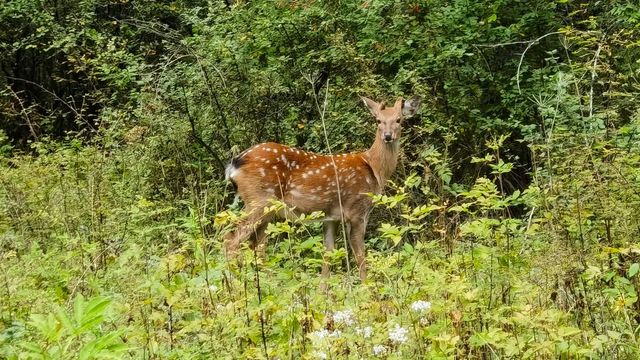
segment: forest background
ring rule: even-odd
[[[0,359],[189,358],[390,358],[540,359],[571,358],[634,359],[639,357],[640,181],[640,9],[634,1],[511,0],[291,1],[8,0],[0,8]],[[290,221],[271,224],[267,260],[258,262],[248,249],[243,268],[229,267],[221,252],[221,239],[241,215],[223,175],[227,159],[250,145],[267,140],[325,153],[324,128],[334,153],[368,148],[376,126],[357,96],[392,102],[398,97],[422,96],[422,111],[405,126],[400,167],[373,212],[366,237],[371,277],[360,285],[345,247],[324,255],[320,224]],[[318,272],[324,256],[335,264],[327,293],[319,290]]]

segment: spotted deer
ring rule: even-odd
[[[400,146],[399,142],[403,120],[415,114],[420,104],[420,99],[408,100],[398,99],[392,108],[363,96],[363,102],[378,122],[376,135],[372,146],[365,152],[325,155],[309,152],[272,142],[257,144],[234,157],[226,169],[226,178],[236,184],[238,194],[245,204],[245,211],[248,215],[239,223],[236,230],[226,235],[224,242],[226,255],[235,255],[242,240],[254,236],[253,246],[264,252],[266,225],[275,217],[284,215],[264,211],[265,207],[271,206],[271,199],[278,199],[295,213],[307,213],[321,210],[325,215],[323,227],[325,248],[329,251],[333,250],[339,222],[344,219],[349,230],[348,240],[358,266],[360,278],[364,280],[367,274],[364,243],[365,230],[372,203],[369,193],[381,193],[387,181],[396,168]],[[329,269],[326,261],[322,268],[322,276],[328,276]]]

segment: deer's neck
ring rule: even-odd
[[[391,143],[385,143],[381,138],[379,134],[377,134],[374,142],[370,149],[365,152],[364,155],[372,169],[377,179],[379,187],[379,191],[381,191],[388,180],[396,169],[399,152],[399,141],[397,140]]]

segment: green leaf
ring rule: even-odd
[[[628,274],[628,278],[632,278],[637,274],[640,269],[640,264],[638,263],[634,263],[629,267]]]
[[[581,330],[577,328],[573,327],[563,326],[565,327],[559,327],[558,330],[558,335],[562,337],[567,337],[579,334],[581,333]]]
[[[30,357],[30,358],[39,359],[44,359],[45,357],[45,351],[42,349],[37,344],[30,342],[26,342],[28,343],[21,343],[19,346],[21,347],[29,353]]]

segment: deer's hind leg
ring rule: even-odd
[[[268,223],[274,219],[274,215],[271,213],[265,213],[262,217],[259,224],[256,225],[254,232],[251,236],[252,240],[250,243],[251,248],[255,250],[260,258],[264,259],[266,256],[266,241],[267,239],[266,234],[266,230]]]
[[[325,251],[333,251],[335,248],[335,239],[338,227],[338,221],[330,220],[325,220],[323,224],[323,234],[325,249]],[[323,259],[322,269],[321,273],[323,278],[328,278],[330,273],[330,267],[327,259]]]
[[[245,210],[248,215],[243,219],[239,223],[236,230],[227,234],[224,238],[225,255],[229,258],[236,256],[241,243],[250,238],[254,239],[251,244],[252,247],[258,246],[258,250],[264,244],[266,224],[271,220],[272,216],[264,213],[263,206],[252,205],[254,206],[248,206]]]

